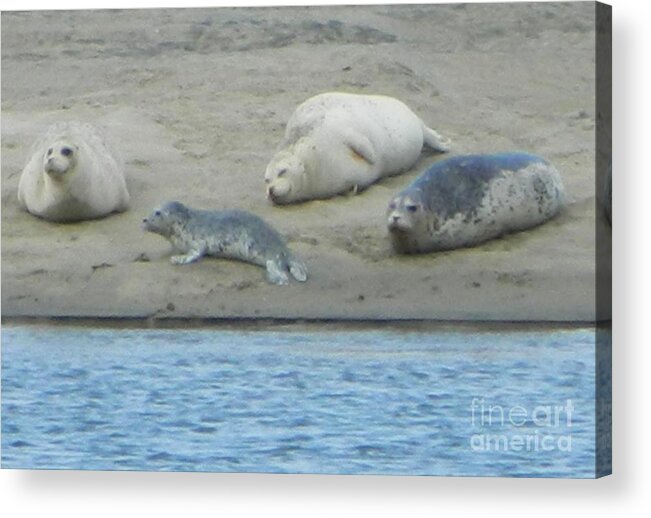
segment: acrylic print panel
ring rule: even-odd
[[[2,12],[2,464],[3,468],[556,477],[594,477],[610,473],[610,226],[608,197],[610,150],[610,9],[598,3],[562,3]]]

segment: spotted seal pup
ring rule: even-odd
[[[168,239],[176,249],[186,255],[175,255],[171,257],[172,264],[188,264],[199,260],[204,256],[211,256],[234,259],[265,267],[268,281],[277,285],[288,284],[288,272],[297,280],[303,282],[307,280],[306,266],[291,253],[279,233],[259,217],[243,210],[233,210],[213,211],[192,209],[176,201],[170,201],[152,211],[150,215],[143,219],[143,226],[146,231],[158,234]]]
[[[284,138],[265,170],[268,197],[274,204],[284,204],[315,199],[327,198],[350,191],[358,192],[385,176],[395,175],[407,170],[418,160],[424,145],[438,152],[447,152],[449,141],[429,127],[401,101],[390,97],[375,95],[361,95],[336,92],[329,92],[312,97],[299,106],[288,121]]]
[[[564,205],[564,190],[560,174],[549,162],[537,156],[519,152],[507,152],[490,155],[472,155],[458,156],[437,162],[405,189],[395,196],[390,203],[387,212],[387,224],[393,247],[398,253],[418,253],[472,246],[507,233],[523,230],[541,224],[556,215]]]
[[[101,136],[98,129],[87,123],[71,121],[53,124],[31,148],[30,155],[21,174],[18,187],[18,198],[20,205],[32,214],[47,220],[58,222],[67,222],[101,218],[111,213],[126,211],[129,205],[129,198],[123,170]]]

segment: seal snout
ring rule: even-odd
[[[394,213],[388,217],[388,223],[389,227],[393,227],[398,225],[398,224],[401,220],[400,216]]]
[[[267,198],[274,202],[281,202],[290,194],[291,190],[291,184],[286,180],[282,179],[278,179],[267,186]]]
[[[267,198],[273,201],[274,201],[278,198],[278,194],[275,187],[272,185],[267,188]]]
[[[55,158],[57,157],[49,157],[45,163],[44,170],[50,177],[55,178],[60,178],[68,171],[68,167],[66,165],[59,163],[61,162]]]
[[[396,211],[394,211],[389,215],[388,220],[388,226],[389,230],[407,230],[411,228],[411,225],[409,221]]]
[[[413,222],[411,215],[412,210],[409,209],[412,205],[411,200],[404,200],[400,198],[395,198],[389,205],[387,219],[387,223],[389,231],[398,230],[404,231],[411,229]]]

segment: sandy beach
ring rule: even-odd
[[[595,319],[595,227],[606,224],[595,212],[595,4],[581,3],[416,5],[403,6],[27,12],[2,12],[2,317],[43,316],[177,318],[400,319],[552,321],[590,321]],[[561,171],[569,202],[565,211],[546,225],[467,249],[405,257],[391,251],[384,214],[390,198],[442,156],[425,152],[410,172],[382,181],[360,194],[275,208],[265,199],[264,171],[297,104],[325,90],[390,95],[408,104],[426,123],[454,142],[451,154],[521,150],[543,155]],[[101,127],[124,164],[132,202],[130,211],[100,220],[73,224],[56,224],[37,219],[19,208],[16,197],[18,179],[31,144],[49,124],[59,120],[84,120]],[[142,232],[141,221],[156,204],[175,199],[197,208],[245,208],[263,217],[285,236],[291,249],[308,264],[309,281],[280,287],[266,283],[262,269],[238,262],[210,259],[182,267],[169,264],[171,246],[159,236]]]

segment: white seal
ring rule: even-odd
[[[416,162],[425,144],[437,152],[447,152],[449,143],[435,131],[431,129],[401,101],[390,97],[341,93],[324,93],[308,99],[297,108],[288,122],[284,138],[266,170],[267,195],[276,205],[331,197],[351,190],[356,192],[367,187],[382,177],[404,172]]]
[[[76,221],[103,217],[113,212],[126,211],[130,202],[123,171],[94,127],[87,123],[65,122],[53,125],[32,147],[29,157],[20,177],[18,188],[18,199],[21,206],[31,213],[45,219],[58,222]]]
[[[437,162],[405,189],[395,196],[389,204],[387,215],[388,230],[394,249],[400,253],[418,253],[472,246],[507,233],[528,229],[544,222],[555,216],[563,207],[565,200],[564,189],[559,172],[546,160],[530,154],[513,152],[490,155],[472,155],[458,156]]]

